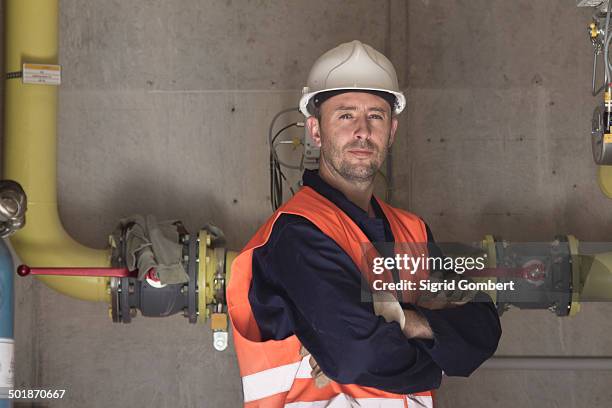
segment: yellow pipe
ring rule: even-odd
[[[609,198],[612,198],[612,166],[606,166],[602,165],[598,167],[598,183],[602,192]]]
[[[67,234],[60,221],[57,206],[56,176],[57,144],[56,128],[57,106],[57,86],[23,84],[20,78],[5,80],[5,124],[3,160],[4,178],[12,179],[20,183],[28,196],[27,225],[10,240],[22,260],[30,266],[71,267],[109,266],[110,252],[106,250],[96,250],[80,245]],[[23,62],[58,64],[58,0],[7,0],[5,4],[5,72],[21,72]],[[49,286],[59,292],[75,298],[92,301],[110,301],[107,291],[108,278],[56,277],[38,277]]]
[[[606,252],[593,255],[585,255],[581,256],[581,276],[582,286],[580,296],[581,301],[612,301],[612,252]]]
[[[497,259],[496,255],[497,253],[495,243],[495,238],[491,235],[486,235],[484,239],[481,244],[482,249],[486,251],[487,261],[487,268],[497,268]],[[491,290],[486,292],[491,298],[493,303],[497,303],[497,290]],[[480,281],[484,282],[488,280],[497,282],[497,278],[488,277],[490,278],[471,278],[476,281]]]

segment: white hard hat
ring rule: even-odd
[[[314,115],[310,110],[309,101],[319,93],[330,91],[348,91],[352,90],[385,92],[391,94],[396,98],[393,108],[395,114],[399,114],[405,108],[405,98],[399,87],[396,72],[391,62],[381,53],[372,47],[357,40],[342,44],[328,51],[316,60],[308,76],[307,86],[303,90],[299,105],[300,111],[307,117]]]

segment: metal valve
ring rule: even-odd
[[[26,195],[20,184],[11,180],[2,180],[0,183],[0,237],[3,238],[12,234],[25,225],[25,215],[27,207],[27,200]]]

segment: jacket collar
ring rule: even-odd
[[[358,224],[365,222],[370,218],[368,213],[351,201],[339,190],[330,185],[321,178],[317,170],[313,170],[305,169],[302,180],[304,186],[310,187],[333,203],[350,217],[354,221]],[[371,202],[372,208],[376,218],[385,219],[384,214],[376,199],[372,195]]]

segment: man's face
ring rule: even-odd
[[[388,148],[393,142],[397,126],[397,119],[391,116],[391,107],[384,99],[371,93],[361,92],[347,92],[332,97],[323,102],[320,107],[321,118],[320,122],[314,117],[308,118],[308,125],[312,138],[321,149],[321,166],[326,166],[330,170],[348,181],[355,182],[371,182],[386,156]]]

